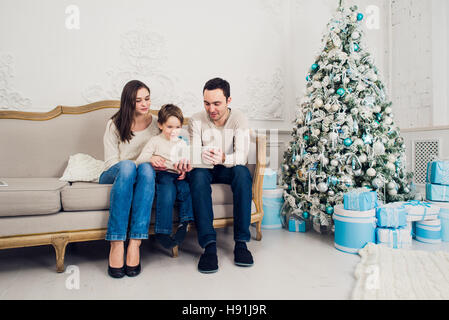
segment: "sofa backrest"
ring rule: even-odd
[[[70,156],[79,153],[87,154],[99,160],[104,160],[103,136],[105,131],[107,121],[118,111],[120,101],[103,101],[80,107],[58,107],[47,113],[35,113],[0,111],[0,178],[33,177],[61,177],[67,165]],[[254,163],[256,146],[253,140],[250,147],[250,163]],[[247,165],[253,175],[255,164]]]

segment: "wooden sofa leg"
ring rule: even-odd
[[[262,237],[262,221],[258,221],[256,224],[256,239],[257,241],[261,241]]]
[[[64,260],[66,247],[68,243],[68,237],[66,236],[60,236],[58,237],[54,237],[52,240],[52,244],[55,250],[56,256],[56,270],[59,274],[60,273],[64,272],[65,269],[64,264]]]
[[[177,258],[178,256],[178,246],[176,246],[172,248],[172,258]]]

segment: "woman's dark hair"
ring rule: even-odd
[[[230,85],[226,80],[219,78],[215,78],[210,80],[205,84],[205,85],[203,89],[203,95],[205,91],[205,90],[209,90],[209,91],[218,89],[222,89],[223,93],[227,100],[230,96]]]
[[[150,88],[142,82],[137,80],[132,80],[125,85],[122,92],[120,104],[120,108],[118,112],[111,117],[119,133],[120,139],[123,142],[129,142],[134,135],[131,130],[132,124],[134,119],[136,102],[137,91],[142,88],[146,88],[150,94]]]
[[[171,104],[167,104],[163,106],[162,106],[159,112],[158,113],[158,122],[161,126],[162,125],[172,116],[178,118],[182,126],[184,119],[183,114],[181,109],[175,105]]]

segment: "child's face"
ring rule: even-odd
[[[160,129],[164,135],[168,140],[173,140],[177,139],[180,133],[182,126],[181,122],[180,121],[177,117],[171,116],[170,116],[165,123],[161,124],[158,124]]]

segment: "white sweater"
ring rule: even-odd
[[[159,135],[160,131],[157,124],[157,117],[152,115],[152,122],[147,128],[141,131],[137,131],[133,132],[134,136],[129,142],[121,142],[118,131],[112,119],[108,121],[103,139],[104,145],[104,151],[105,171],[107,170],[119,162],[125,160],[130,160],[135,161],[141,153],[144,147],[152,137]]]
[[[246,115],[238,109],[232,109],[224,127],[217,127],[210,119],[206,111],[198,112],[189,119],[189,128],[190,140],[194,157],[201,157],[201,150],[202,146],[213,147],[220,148],[225,154],[225,161],[224,166],[229,167],[240,165],[246,165],[248,161],[248,157],[250,142],[250,137],[248,121]],[[193,160],[193,163],[201,163],[201,158]]]
[[[148,162],[153,155],[162,157],[166,160],[165,165],[169,171],[175,171],[173,165],[173,164],[178,162],[182,159],[190,159],[190,150],[186,142],[178,137],[176,140],[168,140],[162,133],[158,135],[151,138],[145,146],[136,161],[136,164],[139,165],[144,162]]]

